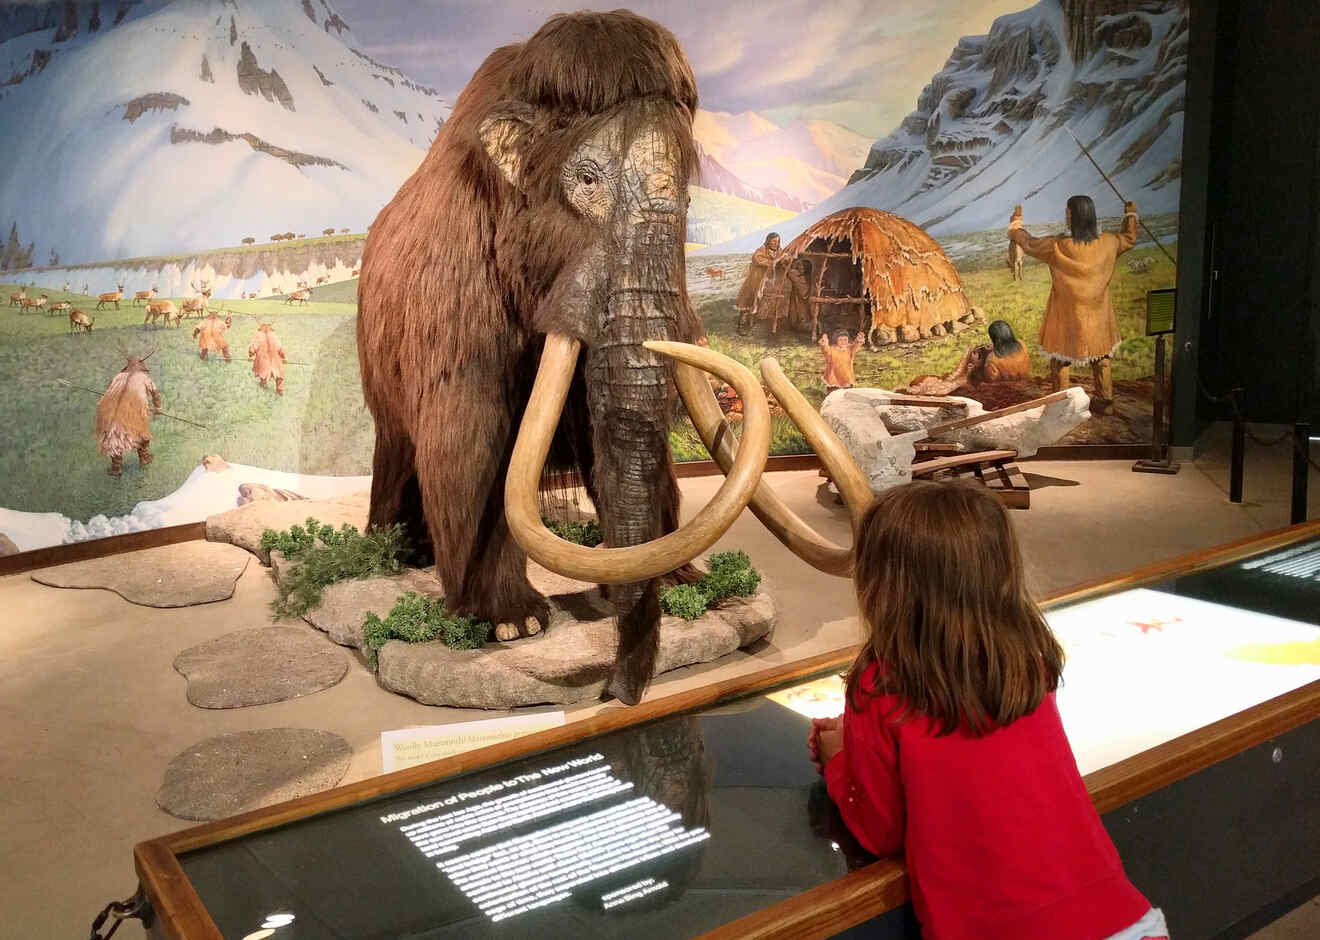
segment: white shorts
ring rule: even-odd
[[[1137,922],[1105,939],[1108,940],[1168,940],[1169,934],[1163,913],[1158,909],[1152,908]]]

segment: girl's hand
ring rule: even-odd
[[[839,739],[839,747],[830,753],[830,757],[841,748],[842,730],[842,716],[831,718],[820,718],[812,719],[812,725],[808,735],[808,750],[811,761],[816,766],[819,773],[823,773],[824,765],[828,762],[828,758],[822,760],[822,751],[821,740],[822,734],[837,734]]]
[[[843,734],[841,729],[837,730],[822,729],[819,733],[817,741],[818,765],[820,772],[824,773],[824,767],[839,753],[843,750]]]

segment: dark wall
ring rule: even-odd
[[[1171,442],[1177,446],[1191,446],[1199,431],[1197,381],[1201,342],[1201,323],[1207,303],[1212,273],[1210,261],[1211,245],[1208,222],[1215,102],[1222,96],[1227,70],[1221,65],[1216,45],[1220,0],[1199,0],[1191,7],[1183,146],[1183,170],[1180,205],[1177,330],[1171,354],[1174,387],[1171,417]]]
[[[1243,389],[1244,411],[1249,420],[1288,423],[1315,413],[1317,303],[1320,299],[1317,226],[1320,221],[1320,107],[1320,67],[1314,52],[1320,45],[1320,19],[1311,0],[1218,0],[1212,73],[1205,199],[1210,276],[1198,300],[1201,314],[1197,328],[1178,337],[1182,355],[1190,339],[1204,389],[1218,395],[1237,385]],[[1197,394],[1194,415],[1204,420],[1229,417],[1229,408]],[[1178,386],[1179,443],[1188,443],[1187,376]],[[1192,271],[1181,270],[1179,287]],[[1183,268],[1191,268],[1191,258],[1185,255]],[[1180,314],[1195,309],[1184,303]],[[1193,8],[1193,25],[1201,9]]]

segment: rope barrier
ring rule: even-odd
[[[1226,395],[1215,395],[1204,385],[1198,373],[1195,377],[1199,393],[1211,403],[1220,404],[1227,402],[1231,407],[1235,421],[1242,423],[1245,435],[1259,446],[1271,448],[1292,437],[1295,450],[1301,455],[1314,471],[1320,474],[1320,463],[1310,455],[1309,440],[1303,440],[1291,429],[1286,430],[1273,440],[1265,440],[1250,430],[1239,406],[1239,398],[1243,388],[1234,386]]]

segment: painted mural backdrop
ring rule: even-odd
[[[368,224],[420,161],[470,74],[493,47],[528,36],[560,5],[352,0],[109,0],[0,5],[0,433],[0,553],[198,519],[245,499],[321,497],[364,487],[373,435],[362,401],[354,339],[358,266]],[[773,354],[816,403],[836,384],[905,389],[924,375],[996,408],[1049,391],[1049,359],[1037,345],[1051,277],[1044,263],[1011,254],[1006,230],[1017,205],[1032,236],[1061,233],[1069,196],[1091,195],[1103,229],[1118,230],[1124,207],[1078,147],[1081,141],[1175,259],[1188,15],[1185,0],[995,0],[682,3],[646,0],[632,8],[665,23],[687,48],[703,99],[694,125],[702,159],[689,216],[688,287],[714,347],[750,365]],[[1145,234],[1119,261],[1110,287],[1121,339],[1112,356],[1113,403],[1071,434],[1066,443],[1149,441],[1153,348],[1141,329],[1145,291],[1174,284],[1174,264]],[[98,398],[132,358],[144,358],[164,413],[152,418],[149,462],[130,448],[116,461],[96,432]],[[1028,351],[1029,373],[997,381],[970,374],[993,321],[1004,321]],[[947,311],[911,316],[898,308],[920,292],[953,296]],[[671,443],[680,459],[705,457],[690,426],[678,426]],[[806,449],[786,420],[776,428],[776,453]],[[1091,370],[1074,367],[1072,379],[1094,390]]]

